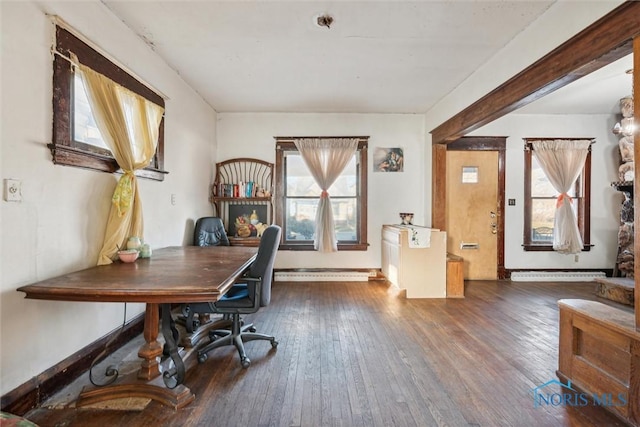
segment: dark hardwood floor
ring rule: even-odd
[[[408,300],[385,282],[274,283],[272,305],[245,319],[254,321],[259,331],[275,335],[281,344],[273,351],[268,342],[249,342],[246,350],[253,363],[249,369],[242,369],[235,349],[231,347],[210,351],[208,360],[187,373],[185,383],[196,394],[196,401],[177,412],[153,401],[143,411],[63,408],[33,410],[26,417],[42,426],[448,426],[608,426],[625,425],[598,407],[534,406],[533,389],[555,379],[558,360],[558,298],[580,298],[604,301],[594,295],[595,283],[524,283],[477,281],[466,283],[466,299],[432,300]],[[547,392],[561,392],[557,385],[549,385]]]

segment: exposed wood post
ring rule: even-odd
[[[434,144],[432,147],[432,227],[442,230],[446,230],[446,177],[447,173],[446,166],[446,144]]]

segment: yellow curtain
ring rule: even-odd
[[[103,75],[75,61],[83,81],[96,123],[105,142],[124,173],[120,178],[114,192],[103,245],[98,260],[98,265],[110,264],[117,251],[117,245],[123,248],[129,236],[143,237],[143,228],[142,207],[134,171],[146,167],[152,159],[155,152],[159,134],[159,127],[164,109],[120,85]]]

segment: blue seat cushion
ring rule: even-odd
[[[249,292],[247,284],[236,284],[224,295],[223,295],[220,301],[233,301],[249,297]]]

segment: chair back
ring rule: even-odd
[[[229,246],[230,244],[221,218],[217,217],[202,217],[197,220],[194,231],[194,240],[193,244],[196,246]]]
[[[249,269],[248,276],[254,278],[261,278],[261,297],[260,306],[265,306],[270,303],[271,295],[271,285],[272,281],[274,264],[280,241],[281,231],[281,227],[275,225],[271,225],[264,230],[261,238],[257,256]]]

